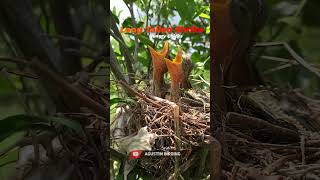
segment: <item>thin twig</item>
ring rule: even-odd
[[[135,40],[134,54],[133,58],[134,62],[132,63],[137,64],[138,54],[139,47],[139,43],[137,34],[134,34]],[[134,8],[133,3],[134,2],[130,1],[130,6],[127,4],[126,4],[128,8],[131,15],[131,16],[133,27],[136,27],[136,22],[134,12]]]
[[[284,64],[279,66],[278,66],[274,68],[269,69],[263,72],[262,74],[266,75],[269,74],[273,73],[273,72],[288,68],[292,66],[292,64]]]
[[[285,42],[270,42],[266,43],[261,43],[255,44],[256,47],[273,46],[283,46],[289,53],[294,59],[296,61],[303,67],[314,74],[319,78],[320,78],[320,72],[315,68],[308,63],[300,56]]]
[[[117,26],[113,16],[110,17],[110,22],[111,28],[113,31],[114,32],[110,31],[111,36],[116,39],[119,43],[120,47],[121,45],[120,51],[123,52],[125,59],[125,61],[129,76],[129,83],[134,85],[135,81],[134,79],[135,73],[133,66],[132,66],[134,62],[133,57],[132,57],[128,48],[125,43],[119,30]]]
[[[131,95],[134,95],[139,97],[143,99],[147,102],[152,104],[156,107],[162,107],[162,106],[153,101],[146,96],[140,93],[132,88],[126,83],[122,81],[119,81],[120,84],[129,91]]]
[[[43,36],[47,36],[46,37],[59,39],[65,41],[70,41],[78,44],[84,47],[86,47],[86,48],[96,52],[99,51],[100,51],[100,50],[92,45],[89,44],[84,42],[81,40],[77,38],[68,36],[59,35],[47,34],[43,34]]]
[[[302,165],[305,165],[306,163],[305,148],[305,136],[303,135],[302,134],[300,138],[301,138],[300,144],[301,156]]]

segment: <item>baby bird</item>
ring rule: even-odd
[[[191,84],[189,83],[188,78],[190,74],[193,67],[193,65],[190,59],[191,58],[183,58],[183,51],[179,47],[176,57],[172,61],[166,58],[164,58],[166,64],[171,78],[171,84],[170,95],[171,101],[176,102],[178,102],[179,98],[180,98],[181,94],[180,88],[186,89],[191,88]]]
[[[153,84],[152,92],[155,96],[162,97],[162,99],[165,95],[165,88],[164,75],[168,70],[167,66],[164,60],[164,59],[167,55],[169,46],[168,42],[165,42],[164,46],[162,50],[158,52],[151,47],[150,46],[148,47],[152,58],[153,70],[153,75],[152,80],[153,78]]]

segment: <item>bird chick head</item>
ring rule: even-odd
[[[189,56],[183,54],[183,52],[181,48],[178,48],[178,51],[176,56],[172,61],[166,58],[163,59],[165,60],[171,79],[172,83],[179,83],[179,87],[184,88],[190,88],[187,84],[188,78],[193,68],[193,65]]]
[[[162,97],[164,94],[163,89],[165,85],[164,80],[164,74],[168,71],[166,63],[164,62],[164,58],[166,57],[168,52],[169,46],[168,42],[165,42],[162,50],[161,51],[157,51],[152,48],[153,47],[148,46],[151,55],[153,67],[153,75],[152,79],[153,85],[153,94],[159,97]]]
[[[183,52],[181,48],[178,48],[178,51],[176,56],[172,61],[166,58],[163,59],[165,60],[171,79],[171,97],[175,102],[180,96],[180,88],[190,88],[190,84],[188,81],[188,77],[191,71],[193,66],[190,59],[184,59],[183,56]]]
[[[179,48],[176,56],[172,61],[166,58],[164,58],[166,64],[171,78],[172,83],[181,83],[181,79],[182,80],[184,75],[182,67],[182,61],[183,61],[182,57],[182,53],[183,53],[181,48]]]
[[[167,72],[167,68],[165,62],[163,60],[167,55],[169,47],[169,46],[168,42],[165,42],[165,43],[162,50],[161,51],[157,51],[151,47],[149,45],[148,47],[151,55],[153,66],[154,71],[155,73],[159,73],[159,76],[163,76],[164,73]]]

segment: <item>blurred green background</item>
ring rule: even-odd
[[[268,0],[269,18],[267,24],[258,38],[257,42],[285,42],[289,44],[292,49],[302,57],[310,65],[319,73],[320,53],[320,48],[319,44],[320,34],[320,25],[319,20],[320,16],[319,12],[320,5],[320,1],[314,0]],[[297,88],[302,90],[307,95],[313,97],[318,96],[320,84],[319,77],[300,65],[293,63],[295,61],[286,62],[266,59],[261,57],[261,55],[287,59],[292,61],[293,57],[284,48],[276,47],[268,47],[262,54],[260,49],[255,49],[252,53],[252,58],[257,67],[268,85],[271,85],[276,87],[293,89]]]

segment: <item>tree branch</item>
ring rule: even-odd
[[[63,89],[63,93],[66,93],[68,96],[73,97],[77,99],[81,102],[81,105],[85,106],[91,109],[96,113],[104,117],[108,116],[107,115],[107,109],[100,104],[98,103],[71,84],[58,74],[51,70],[45,65],[40,62],[35,60],[29,61],[22,59],[17,58],[1,57],[0,60],[17,63],[21,64],[30,65],[38,76],[47,81],[53,82],[56,86]]]
[[[110,59],[110,64],[111,70],[117,79],[117,80],[126,82],[127,84],[127,79],[128,79],[123,73],[118,62],[119,62],[117,58],[114,53],[114,51],[112,47],[110,47],[110,54],[111,52]]]
[[[314,74],[319,78],[320,78],[320,72],[314,67],[307,62],[292,49],[288,43],[284,42],[270,42],[268,43],[259,43],[255,44],[255,47],[259,47],[274,46],[280,46],[284,47],[296,62],[297,62],[303,67],[307,70]]]
[[[139,45],[138,36],[135,34],[134,33],[135,41],[134,55],[133,58],[134,62],[132,63],[137,64],[137,60],[138,56]],[[131,15],[131,16],[133,27],[136,27],[136,22],[134,12],[133,2],[130,2],[130,6],[127,4],[126,4],[128,8]]]
[[[119,42],[121,49],[120,47],[121,52],[123,52],[125,59],[125,61],[127,69],[129,76],[129,84],[134,84],[135,82],[134,80],[135,72],[132,65],[134,61],[131,55],[129,50],[125,44],[125,43],[121,35],[121,34],[118,29],[115,21],[113,17],[111,15],[110,20],[111,24],[111,28],[113,31],[114,32],[110,32],[113,38],[114,38]]]

